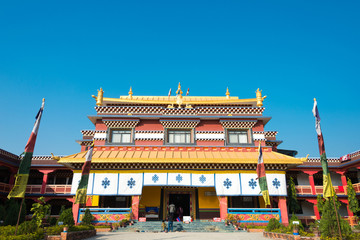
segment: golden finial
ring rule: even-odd
[[[98,95],[96,96],[92,95],[92,97],[96,99],[96,104],[97,106],[101,106],[103,102],[103,92],[104,92],[102,88],[101,87],[99,91],[98,89]]]
[[[257,105],[258,107],[262,107],[263,105],[263,101],[267,96],[262,97],[262,90],[259,90],[259,87],[256,92]]]
[[[229,88],[227,86],[226,94],[226,98],[229,99],[230,99],[230,95]]]
[[[314,102],[316,102],[316,98],[314,98]]]
[[[177,92],[176,90],[176,94],[181,95],[182,95],[183,91],[181,89],[181,85],[179,81]]]
[[[308,160],[309,154],[306,154],[308,155],[304,158],[299,159],[303,162],[306,162]]]
[[[132,87],[130,87],[130,89],[128,93],[129,94],[129,98],[132,99],[133,92],[132,91]]]
[[[44,99],[43,97],[42,102],[45,102],[45,98]]]
[[[59,156],[55,156],[53,155],[55,154],[51,153],[52,157],[52,159],[57,161],[61,159],[60,158]]]

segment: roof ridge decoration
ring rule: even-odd
[[[104,92],[102,88],[99,89],[97,96],[92,95],[93,98],[95,98],[97,106],[106,106],[106,104],[118,104],[123,103],[134,104],[151,104],[164,105],[170,108],[174,108],[176,104],[178,108],[192,108],[192,105],[225,105],[244,104],[248,104],[253,106],[262,107],[264,99],[268,96],[262,97],[262,91],[258,88],[256,92],[256,98],[244,99],[240,99],[237,97],[230,97],[230,93],[227,87],[226,96],[224,97],[216,97],[186,96],[182,96],[183,92],[181,89],[181,84],[179,83],[176,96],[133,96],[133,92],[131,86],[129,92],[127,96],[120,96],[120,98],[104,98],[103,95]]]

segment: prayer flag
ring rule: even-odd
[[[258,159],[257,170],[256,168],[259,183],[260,189],[262,193],[265,202],[265,206],[268,205],[270,205],[270,201],[268,188],[267,183],[265,169],[265,167],[263,159],[261,144],[261,142],[259,142],[259,155]]]
[[[319,112],[317,106],[317,102],[315,98],[314,100],[314,104],[313,109],[312,111],[315,118],[315,128],[317,133],[318,139],[318,143],[320,155],[321,163],[323,171],[323,197],[326,198],[330,197],[334,195],[333,188],[331,180],[330,173],[328,168],[328,164],[326,156],[323,137],[320,125],[320,119]]]
[[[168,94],[169,99],[171,95],[171,87]]]
[[[43,99],[41,107],[39,111],[36,116],[36,120],[33,129],[26,145],[24,155],[21,161],[16,177],[15,183],[13,187],[8,196],[9,199],[13,197],[14,198],[24,198],[27,184],[28,182],[29,175],[31,164],[33,153],[36,141],[37,135],[44,106],[45,99]]]
[[[89,175],[91,167],[91,162],[92,158],[93,150],[94,145],[92,144],[85,157],[85,162],[82,168],[82,174],[78,188],[76,192],[75,200],[75,204],[85,204],[86,202],[87,184],[88,186]]]
[[[189,87],[187,90],[186,96],[190,95],[189,94]]]

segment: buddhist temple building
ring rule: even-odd
[[[321,166],[318,158],[295,158],[296,151],[277,149],[282,142],[276,138],[277,131],[265,128],[271,118],[263,114],[265,97],[259,89],[252,94],[253,98],[242,98],[231,96],[228,88],[222,97],[191,96],[184,94],[179,83],[175,96],[136,96],[131,88],[127,95],[116,98],[105,97],[102,88],[93,96],[96,114],[88,117],[95,127],[81,131],[82,139],[76,140],[80,145],[79,152],[66,156],[34,156],[25,202],[30,205],[40,196],[45,196],[46,200],[52,201],[52,215],[58,214],[61,206],[72,207],[75,220],[79,222],[85,207],[73,203],[88,148],[94,143],[94,147],[89,178],[86,207],[91,209],[96,222],[110,222],[122,220],[124,214],[131,213],[133,219],[161,220],[166,219],[169,205],[173,203],[181,211],[176,214],[190,217],[194,220],[225,219],[228,213],[239,213],[241,222],[266,223],[272,217],[277,217],[283,224],[288,224],[287,195],[287,184],[290,176],[294,177],[302,209],[299,215],[305,221],[314,220],[319,217],[315,204],[316,195],[322,193],[321,183]],[[344,161],[330,159],[329,167],[333,172],[333,183],[344,205],[342,211],[346,214],[346,185],[345,176],[351,177],[357,192],[360,193],[360,185],[358,187],[359,151],[349,155],[348,160]],[[4,151],[0,151],[0,197],[3,202],[14,181],[14,177],[20,161],[18,156]],[[256,170],[259,154],[259,145],[261,145],[266,171],[267,183],[271,201],[271,207],[266,207],[260,191]]]

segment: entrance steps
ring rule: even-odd
[[[225,226],[224,222],[220,222],[204,221],[196,220],[188,224],[180,222],[174,222],[173,227],[174,231],[197,232],[237,232],[233,226]],[[133,225],[125,228],[120,228],[116,231],[125,232],[161,232],[161,227],[162,221],[149,221],[147,222],[137,222]]]

